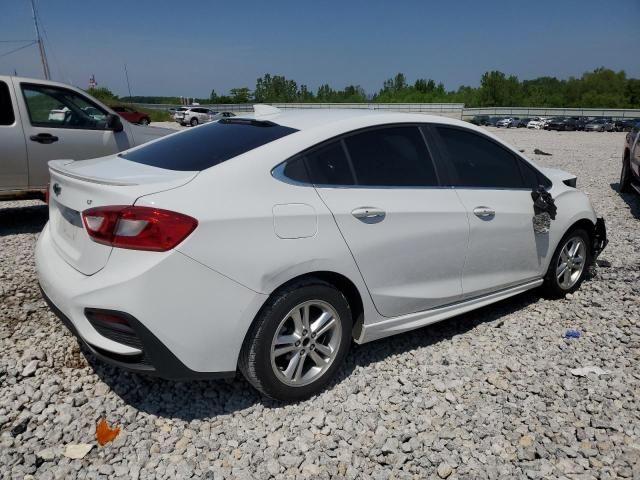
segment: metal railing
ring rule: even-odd
[[[331,108],[344,109],[363,109],[419,113],[442,115],[462,119],[468,119],[477,115],[530,117],[537,116],[547,117],[560,116],[609,117],[617,119],[640,118],[640,109],[578,108],[580,107],[562,108],[530,107],[491,107],[465,108],[464,104],[458,103],[273,103],[269,105],[282,109],[327,109]],[[200,106],[219,111],[246,112],[253,112],[253,104],[201,104]],[[165,110],[181,106],[168,104],[134,104],[144,108]]]

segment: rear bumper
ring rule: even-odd
[[[54,246],[48,224],[41,234],[36,247],[36,267],[43,294],[53,311],[82,342],[101,359],[127,369],[173,379],[215,378],[234,374],[245,334],[266,297],[251,290],[223,276],[177,251],[161,253],[114,249],[106,266],[95,275],[83,275],[64,261]],[[128,342],[97,328],[87,317],[87,309],[125,313],[138,342]]]
[[[49,298],[41,287],[42,296],[52,311],[85,348],[90,351],[100,360],[128,371],[150,375],[172,380],[185,380],[229,378],[235,375],[235,370],[226,372],[198,372],[188,368],[149,330],[136,319],[128,315],[129,322],[135,331],[136,336],[140,341],[142,353],[133,355],[122,355],[94,346],[83,339],[73,323]]]

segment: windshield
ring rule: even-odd
[[[229,120],[223,119],[216,123],[212,123],[164,138],[135,150],[121,153],[120,157],[134,162],[165,169],[180,171],[201,171],[295,132],[295,129],[279,125],[272,122],[249,120]]]

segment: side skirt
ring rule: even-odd
[[[393,318],[370,324],[363,324],[360,336],[356,339],[356,343],[364,343],[429,325],[505,299],[542,285],[544,279],[539,279],[480,297],[433,309]]]

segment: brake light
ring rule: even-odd
[[[115,247],[121,248],[163,252],[174,248],[180,243],[197,227],[198,223],[196,219],[179,213],[151,207],[131,206],[107,206],[93,208],[83,211],[82,216],[85,227],[91,239],[95,242]]]

